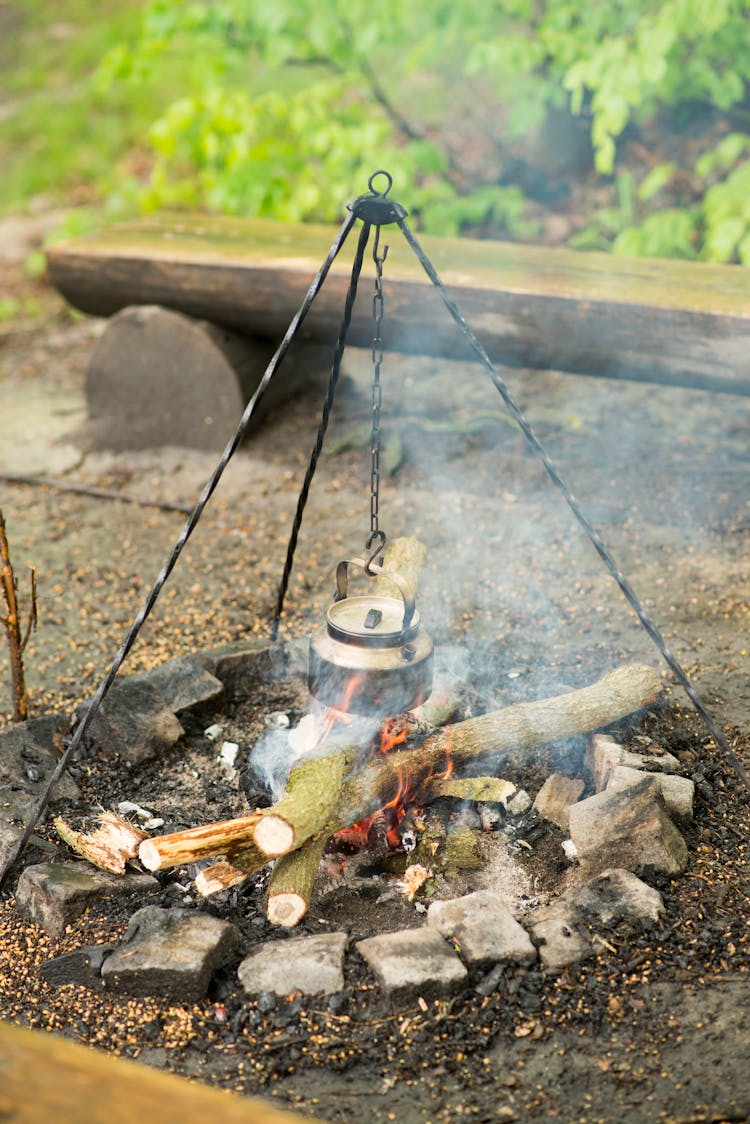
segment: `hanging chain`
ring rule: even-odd
[[[372,342],[373,379],[372,388],[371,474],[370,487],[370,532],[366,542],[366,549],[371,552],[367,559],[365,570],[372,577],[371,564],[384,548],[387,535],[379,528],[380,456],[381,437],[380,420],[382,401],[381,370],[384,354],[381,332],[384,313],[383,276],[383,267],[388,251],[387,245],[379,254],[380,226],[376,230],[373,251],[373,259],[376,268],[375,289],[373,300],[374,335]]]

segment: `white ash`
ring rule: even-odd
[[[223,727],[219,724],[212,724],[204,730],[204,735],[208,740],[213,742],[218,740],[221,736],[223,732]]]
[[[155,830],[163,826],[165,822],[164,819],[154,815],[154,813],[131,801],[120,801],[117,806],[118,813],[122,816],[135,816],[142,828],[147,831]]]

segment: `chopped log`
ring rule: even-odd
[[[387,570],[395,571],[403,578],[415,595],[417,591],[421,574],[427,560],[427,547],[415,537],[398,537],[387,545],[384,553],[382,565]],[[400,591],[383,574],[375,579],[375,591],[377,595],[401,597]]]
[[[289,928],[294,927],[308,911],[314,882],[328,838],[326,833],[322,833],[296,850],[278,858],[274,864],[269,885],[267,908],[267,916],[270,923]]]
[[[420,240],[469,324],[481,325],[483,343],[493,361],[519,366],[750,394],[750,281],[745,268],[704,263],[629,258],[543,246],[426,236]],[[52,281],[72,304],[88,313],[107,316],[129,305],[152,303],[213,320],[252,335],[280,340],[334,239],[333,228],[253,219],[159,214],[51,247],[46,254]],[[442,313],[422,268],[403,238],[392,236],[385,281],[389,348],[425,355],[468,357],[468,346],[450,318]],[[328,343],[336,337],[349,278],[351,254],[338,258],[304,326],[309,339]],[[349,337],[350,345],[371,346],[371,310],[365,300],[355,305]]]
[[[86,372],[86,389],[93,441],[99,446],[114,450],[147,448],[168,443],[213,451],[222,449],[264,373],[276,346],[273,342],[247,338],[215,324],[155,305],[125,308],[109,321],[93,352]],[[279,379],[273,381],[253,420],[254,425],[308,382],[314,369],[324,373],[330,361],[327,352],[324,360],[320,349],[299,345]]]
[[[262,811],[254,832],[259,849],[273,858],[282,853],[277,847],[297,848],[307,839],[324,831],[329,835],[360,821],[401,792],[417,802],[425,802],[431,783],[440,778],[449,759],[456,768],[482,757],[496,757],[535,748],[553,740],[601,728],[653,703],[663,690],[660,674],[644,664],[630,664],[616,669],[591,686],[536,702],[519,704],[448,726],[427,737],[418,748],[379,756],[357,770],[359,755],[356,748],[305,762],[290,777],[288,793],[277,806]]]
[[[154,871],[187,864],[215,856],[235,857],[243,854],[243,864],[250,868],[257,850],[253,840],[252,831],[258,820],[259,812],[249,816],[219,822],[144,840],[138,851],[139,860],[149,870]],[[265,864],[266,858],[258,855],[259,866]]]
[[[93,833],[83,833],[72,828],[60,817],[55,818],[54,826],[60,838],[77,854],[99,868],[114,874],[124,874],[126,862],[137,857],[139,847],[148,837],[148,833],[111,811],[104,811],[100,817],[100,825]]]
[[[324,826],[335,812],[335,807],[344,778],[352,763],[347,753],[333,753],[325,756],[306,760],[294,770],[289,779],[286,792],[279,803],[268,809],[260,810],[252,829],[255,841],[260,851],[269,857],[278,857],[298,847]]]
[[[195,889],[204,898],[239,885],[245,882],[253,871],[244,869],[239,866],[226,861],[222,861],[199,871],[194,882]],[[265,858],[261,863],[265,862]]]
[[[487,802],[505,804],[508,799],[514,795],[517,790],[517,786],[511,782],[496,777],[485,776],[463,778],[453,777],[446,779],[438,779],[430,784],[430,798],[440,797],[479,802]]]

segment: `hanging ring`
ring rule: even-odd
[[[371,174],[368,181],[369,193],[361,195],[347,204],[349,210],[359,219],[374,225],[388,224],[402,221],[407,215],[406,209],[398,202],[387,198],[393,182],[391,174],[384,169],[380,169]],[[383,175],[387,180],[385,190],[379,193],[374,186],[376,179]]]
[[[378,544],[372,551],[367,558],[364,565],[364,570],[367,575],[371,577],[377,576],[375,572],[371,568],[376,558],[384,551],[386,540],[386,535],[384,531],[380,530],[376,530],[371,532],[366,541],[365,548],[369,551],[377,538]]]
[[[372,194],[385,198],[388,194],[392,186],[393,179],[389,172],[383,169],[380,169],[371,174],[368,180],[368,187]],[[380,192],[374,187],[374,180],[380,176],[385,176],[387,180],[387,185],[384,191]]]

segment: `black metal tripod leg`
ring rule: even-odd
[[[591,523],[544,448],[479,340],[448,293],[438,274],[404,219],[398,218],[396,222],[439,294],[447,310],[466,338],[503,399],[508,410],[523,432],[535,456],[540,460],[551,479],[561,493],[576,519],[585,532],[608,571],[635,612],[645,630],[682,687],[700,716],[714,741],[744,785],[750,790],[750,777],[742,764],[733,752],[680,663],[667,644],[659,629],[651,619],[632,587],[619,568],[604,541]]]
[[[304,320],[332,265],[356,220],[355,216],[348,214],[334,241],[325,260],[310,286],[302,304],[292,320],[280,345],[270,362],[255,392],[245,408],[241,420],[187,520],[177,541],[151,589],[144,604],[132,624],[109,670],[99,686],[90,704],[44,789],[17,844],[0,874],[1,890],[9,872],[22,854],[49,801],[53,788],[67,768],[93,718],[101,706],[144,623],[150,614],[184,547],[191,535],[205,507],[216,488],[229,461],[238,447],[257,408],[300,326]]]
[[[339,376],[363,261],[371,224],[364,222],[361,231],[352,269],[348,292],[346,296],[344,312],[334,351],[331,373],[315,442],[300,492],[286,553],[285,563],[278,591],[276,608],[271,630],[272,640],[277,637],[295,554],[298,537],[311,485],[324,442]]]

